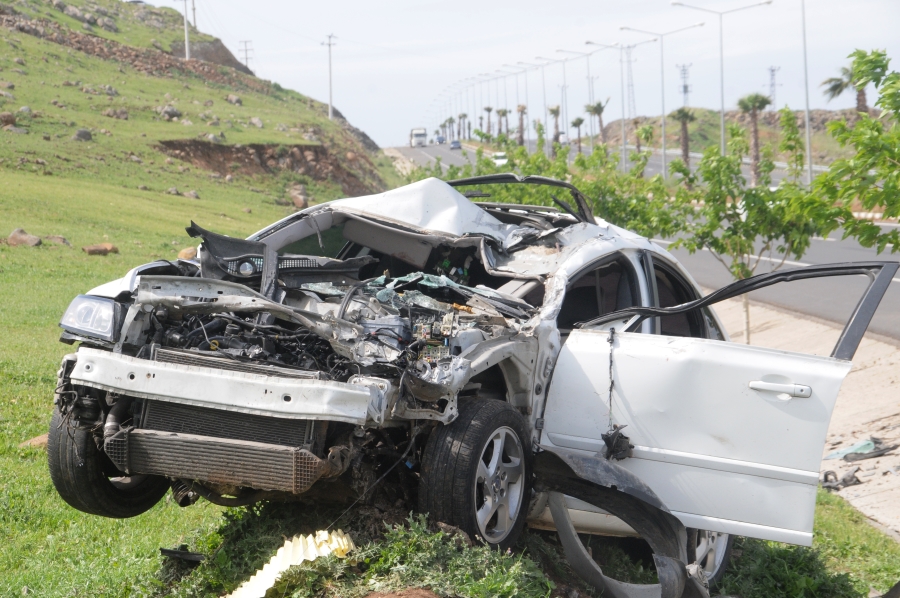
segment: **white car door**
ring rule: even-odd
[[[898,265],[876,261],[849,273],[878,272],[831,357],[813,356],[708,339],[612,332],[587,328],[574,330],[561,350],[548,393],[541,444],[605,453],[601,435],[608,432],[611,424],[628,426],[623,430],[634,446],[632,457],[615,462],[643,479],[685,526],[805,545],[811,545],[818,472],[828,426],[840,386],[852,366],[849,361]],[[713,293],[721,298],[736,296],[740,292],[723,292],[733,287],[761,288],[750,279]],[[816,267],[792,278],[836,275],[833,267]],[[674,310],[636,308],[631,311],[645,317],[670,313]],[[786,272],[762,275],[768,285],[792,275]],[[710,296],[685,306],[704,306],[714,301]]]

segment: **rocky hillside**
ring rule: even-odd
[[[215,195],[217,186],[230,185],[260,192],[260,200],[291,205],[384,190],[396,180],[390,164],[370,138],[341,118],[329,121],[325,104],[228,66],[199,59],[185,61],[177,55],[183,48],[182,18],[176,10],[110,0],[70,1],[21,0],[0,6],[0,127],[0,168],[89,181],[110,183],[151,192],[195,191],[202,201]],[[193,39],[220,63],[232,56],[217,39],[195,32]]]

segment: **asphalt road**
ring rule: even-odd
[[[758,301],[842,324],[846,323],[867,286],[869,280],[863,276],[847,276],[783,283],[750,293],[750,301]],[[875,250],[862,247],[854,239],[842,240],[838,236],[827,239],[815,239],[806,255],[799,262],[787,261],[781,269],[796,268],[804,265],[837,263],[857,261],[900,261],[900,254],[885,253],[878,255]],[[707,250],[690,255],[687,251],[679,249],[671,252],[682,263],[700,285],[708,289],[716,289],[730,283],[733,279],[725,267]],[[871,331],[900,341],[900,274],[893,281],[869,327]],[[770,260],[763,260],[755,272],[759,274],[772,271],[775,264]],[[667,246],[669,242],[657,241],[660,245]]]
[[[751,299],[842,324],[848,320],[866,287],[866,277],[856,276],[782,283],[750,294]],[[854,240],[840,240],[839,235],[828,239],[816,239],[807,253],[800,262],[787,261],[781,269],[813,264],[823,264],[856,261],[887,260],[900,261],[900,253],[878,255],[875,250],[862,247]],[[733,280],[724,266],[710,252],[702,252],[692,255],[682,249],[672,252],[702,287],[716,289],[729,283]],[[891,284],[868,330],[900,341],[900,275]],[[433,164],[438,157],[444,165],[463,165],[474,157],[473,152],[466,152],[466,158],[461,150],[449,150],[447,145],[435,145],[422,148],[401,147],[397,149],[407,158],[419,165]],[[661,167],[660,154],[653,154],[647,169],[647,175],[658,173]],[[762,260],[755,273],[769,272],[776,265],[767,260]],[[783,173],[776,170],[773,177],[777,183]],[[669,241],[659,241],[661,245],[668,246]]]

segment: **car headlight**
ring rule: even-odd
[[[121,305],[110,299],[88,296],[79,294],[70,304],[60,322],[60,326],[68,332],[79,335],[114,342],[118,334],[122,310]]]

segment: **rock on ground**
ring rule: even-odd
[[[16,123],[16,117],[13,113],[9,112],[0,112],[0,126],[5,126],[9,125],[14,126]]]
[[[7,244],[11,246],[26,246],[33,247],[41,245],[42,242],[40,238],[34,235],[29,234],[24,230],[20,228],[16,228],[7,238]]]
[[[186,192],[182,195],[185,197],[195,199],[199,199],[199,195],[197,191],[193,190]]]
[[[262,120],[258,117],[252,117],[249,121],[250,124],[257,127],[258,128],[263,128],[263,124]]]
[[[226,101],[234,105],[242,105],[242,101],[240,97],[236,95],[232,94],[228,94],[225,98]]]
[[[189,260],[194,259],[197,255],[197,251],[196,247],[187,247],[180,250],[177,257],[180,259]]]
[[[61,236],[57,235],[50,235],[44,237],[44,239],[53,243],[69,246],[72,244],[65,238]]]
[[[48,434],[45,434],[35,437],[23,442],[18,445],[19,448],[27,448],[31,447],[38,448],[44,448],[47,446],[48,438]]]
[[[91,245],[83,247],[83,251],[89,255],[99,255],[104,256],[110,253],[119,253],[118,247],[110,243],[101,243],[99,244]]]
[[[86,129],[78,129],[74,135],[73,135],[72,139],[78,141],[92,141],[92,135],[90,131]]]

